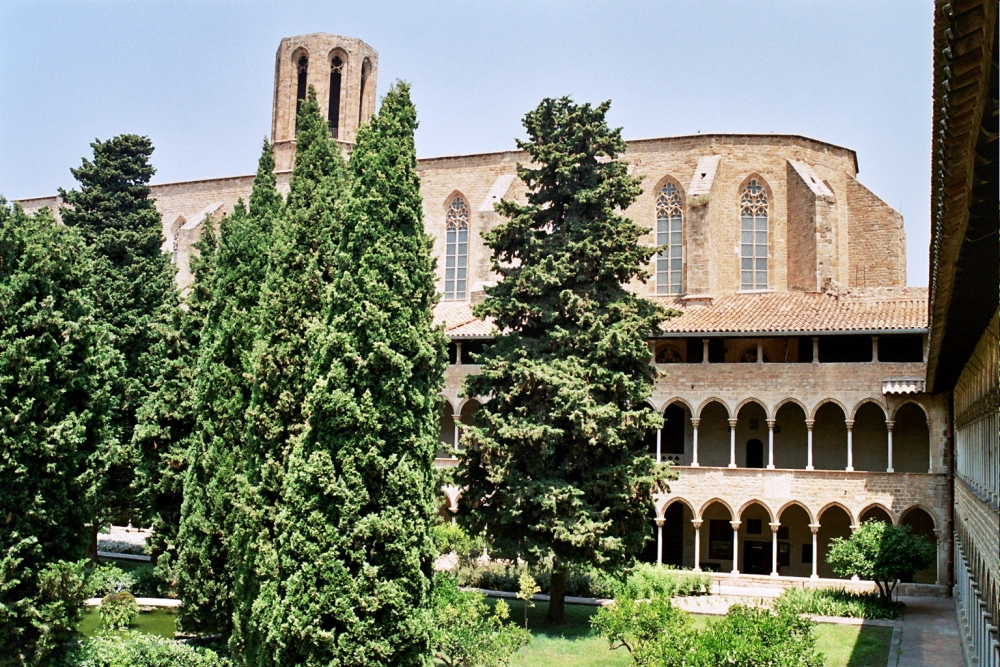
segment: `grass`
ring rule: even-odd
[[[566,605],[566,625],[553,626],[544,621],[548,603],[540,602],[529,610],[529,625],[533,638],[526,651],[524,663],[525,667],[624,667],[634,664],[629,653],[622,648],[611,652],[606,641],[591,629],[589,620],[598,608],[584,605]],[[827,667],[884,667],[887,663],[892,631],[890,626],[818,624],[815,629],[818,650],[825,655]],[[523,601],[508,600],[511,610],[511,620],[523,623]],[[716,617],[705,615],[691,615],[695,627],[703,627]],[[519,655],[510,662],[512,667],[521,665],[522,661]]]
[[[173,639],[175,631],[175,625],[174,608],[155,608],[151,611],[142,612],[129,629]],[[97,607],[87,607],[84,611],[83,619],[77,629],[85,636],[90,637],[95,635],[102,630],[103,624]]]

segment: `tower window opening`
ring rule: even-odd
[[[677,188],[668,182],[659,192],[656,204],[656,245],[661,248],[656,257],[656,294],[682,294],[683,256],[683,221],[680,195]]]
[[[297,61],[297,81],[296,104],[296,119],[295,123],[296,131],[298,130],[299,122],[298,118],[303,102],[306,98],[307,90],[308,57],[302,54]]]
[[[338,55],[334,55],[331,61],[330,82],[330,96],[329,105],[328,124],[332,137],[335,139],[339,138],[339,128],[342,79],[344,67],[344,61],[342,57]]]
[[[362,65],[360,84],[359,105],[359,115],[358,122],[359,126],[363,123],[364,105],[365,94],[367,81],[371,72],[371,63],[369,59],[365,58]]]
[[[768,204],[764,188],[755,180],[751,180],[744,189],[740,199],[741,222],[740,232],[741,290],[766,290],[768,286],[768,231],[767,208]]]
[[[467,285],[468,238],[469,224],[469,209],[464,199],[459,196],[454,199],[449,207],[446,218],[445,300],[462,300],[466,299]]]

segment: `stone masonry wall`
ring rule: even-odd
[[[906,284],[905,234],[902,216],[890,207],[854,178],[847,178],[847,202],[851,211],[847,273],[845,284],[854,287],[902,286]]]

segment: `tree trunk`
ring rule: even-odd
[[[99,530],[99,526],[96,518],[89,527],[89,538],[85,553],[86,557],[96,564],[98,562],[97,547],[97,538]]]
[[[550,595],[550,599],[547,616],[548,622],[554,624],[560,624],[564,623],[566,573],[563,566],[553,570],[551,577]]]

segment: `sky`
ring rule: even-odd
[[[929,239],[933,0],[786,0],[657,2],[535,1],[526,2],[410,1],[152,2],[5,0],[0,4],[0,195],[10,199],[49,195],[75,184],[69,169],[91,154],[90,141],[135,132],[153,139],[157,183],[254,173],[262,139],[270,134],[275,52],[282,37],[324,32],[360,38],[379,52],[378,91],[382,96],[396,78],[410,82],[418,112],[417,149],[420,157],[513,149],[515,137],[524,137],[521,118],[544,98],[569,95],[579,102],[613,101],[608,118],[628,139],[703,133],[796,133],[856,150],[860,181],[905,217],[909,285],[926,286]]]

